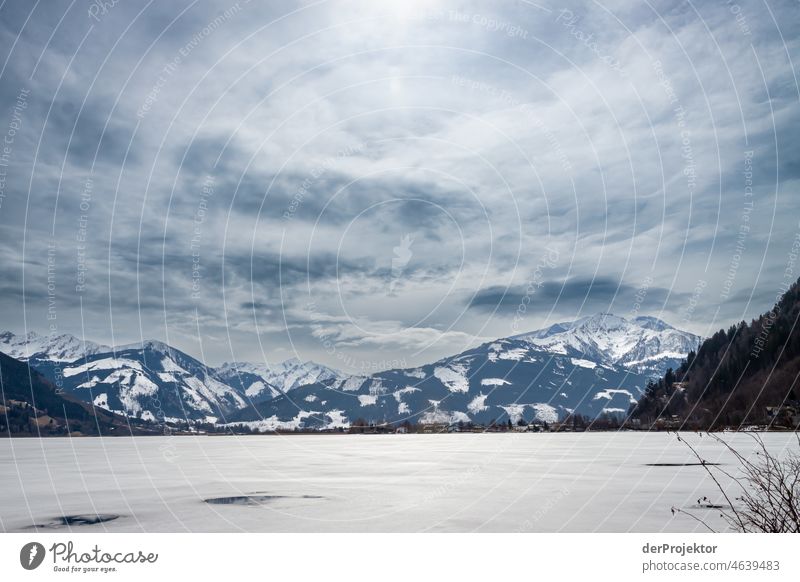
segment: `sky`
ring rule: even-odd
[[[289,358],[318,361],[350,373],[426,363],[491,340],[600,312],[657,317],[701,336],[768,310],[788,284],[799,278],[800,84],[800,9],[791,1],[688,2],[599,0],[590,2],[330,1],[11,1],[0,4],[0,329],[68,334],[112,345],[157,338],[215,365],[225,361],[275,362]]]

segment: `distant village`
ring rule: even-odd
[[[618,431],[622,430],[657,431],[696,430],[692,423],[677,415],[664,416],[645,423],[641,419],[608,414],[594,419],[580,414],[571,414],[556,422],[519,419],[515,422],[510,419],[483,424],[470,422],[436,423],[414,423],[408,420],[398,423],[379,422],[357,419],[348,426],[322,428],[300,424],[295,428],[261,429],[250,424],[219,424],[199,422],[172,422],[163,425],[132,418],[127,427],[119,423],[100,431],[104,436],[157,435],[241,435],[274,434],[431,434],[454,433],[525,433]],[[67,422],[62,418],[49,415],[47,409],[39,409],[24,401],[7,400],[5,406],[0,404],[0,436],[85,436],[98,434],[95,426],[88,426],[86,422]],[[721,427],[722,430],[800,430],[800,402],[791,401],[779,406],[768,406],[764,412],[768,422],[762,425]]]

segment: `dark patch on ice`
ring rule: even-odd
[[[272,495],[247,495],[245,496],[236,496],[209,498],[204,500],[206,503],[226,505],[230,504],[235,505],[260,505],[274,500],[284,498],[284,496]]]
[[[236,496],[209,498],[203,501],[210,504],[231,505],[240,505],[251,506],[262,505],[278,499],[296,498],[303,499],[323,499],[322,496],[307,495],[297,496],[269,495],[244,495],[240,496]]]
[[[645,463],[644,466],[647,467],[714,467],[722,463]]]
[[[692,509],[730,509],[730,506],[726,504],[702,503],[691,506]]]
[[[114,514],[78,514],[74,515],[70,515],[53,518],[51,521],[41,524],[34,524],[29,528],[56,528],[76,526],[93,525],[114,520],[120,517],[120,515]]]

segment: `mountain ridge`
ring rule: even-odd
[[[320,418],[319,427],[341,426],[362,417],[378,422],[398,422],[409,419],[419,422],[490,422],[494,417],[552,419],[575,413],[591,415],[622,414],[643,391],[647,377],[683,355],[676,351],[696,337],[656,318],[644,316],[629,320],[605,312],[507,338],[500,338],[422,366],[384,371],[369,375],[350,375],[318,363],[291,358],[275,365],[232,361],[213,368],[157,339],[111,347],[66,338],[53,343],[54,354],[48,354],[40,335],[32,338],[36,345],[26,350],[11,332],[0,333],[0,348],[11,343],[20,351],[33,354],[30,364],[52,378],[60,370],[67,389],[80,398],[113,411],[156,422],[184,420],[218,423],[235,422],[261,422],[264,428],[299,428],[307,418]],[[88,353],[72,362],[64,362],[62,344],[89,346]]]

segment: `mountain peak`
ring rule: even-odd
[[[675,329],[675,328],[662,320],[651,316],[637,316],[632,320],[641,327],[657,331],[661,331],[669,329]]]
[[[178,350],[159,340],[148,339],[143,341],[120,345],[113,348],[113,351],[118,352],[129,350],[151,350],[165,355],[169,355],[178,351]]]
[[[573,327],[588,327],[600,329],[617,329],[629,323],[626,319],[607,312],[600,312],[581,320],[583,322]]]
[[[659,362],[681,359],[696,346],[699,338],[691,333],[679,330],[659,319],[651,316],[638,316],[629,320],[605,311],[570,322],[559,323],[544,329],[516,336],[512,339],[526,341],[548,352],[584,357],[603,365],[621,365],[638,369],[656,368]]]
[[[110,351],[110,347],[90,341],[86,341],[68,333],[56,334],[40,334],[34,331],[30,331],[23,335],[18,335],[10,331],[0,332],[0,350],[13,358],[25,361],[33,359],[64,362],[74,360],[86,355],[98,353],[105,351]]]

